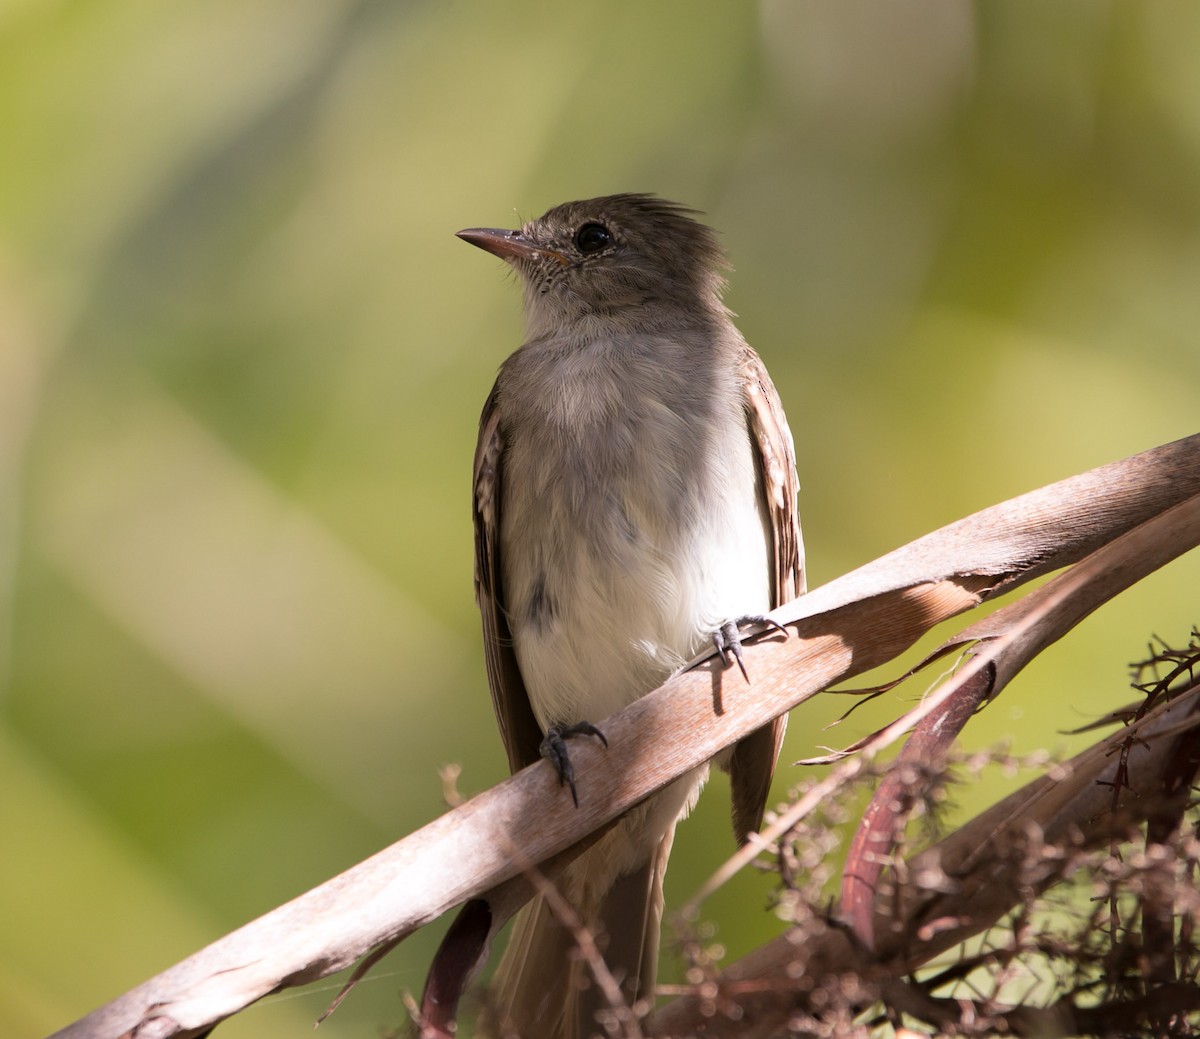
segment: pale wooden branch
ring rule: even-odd
[[[992,507],[931,534],[812,592],[772,614],[793,633],[789,639],[768,635],[746,651],[752,686],[707,658],[603,724],[610,749],[581,744],[572,757],[583,782],[579,809],[560,790],[550,767],[541,762],[474,798],[364,862],[216,942],[55,1034],[66,1039],[198,1035],[268,993],[317,980],[349,965],[383,944],[396,942],[455,906],[516,876],[519,866],[509,849],[519,847],[524,859],[537,864],[562,852],[664,785],[825,687],[892,659],[937,623],[1041,574],[1076,562],[1101,545],[1181,502],[1200,496],[1200,441],[1200,434],[1097,469]]]

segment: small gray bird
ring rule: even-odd
[[[477,599],[482,615],[488,676],[497,720],[513,772],[547,756],[576,795],[566,740],[600,734],[593,724],[656,688],[708,643],[741,665],[737,625],[801,594],[804,577],[793,444],[776,389],[721,301],[725,260],[715,235],[682,206],[644,194],[622,194],[563,204],[517,230],[467,229],[458,236],[506,260],[521,275],[527,340],[503,365],[483,411],[474,467]],[[657,958],[663,877],[676,823],[692,806],[709,771],[705,766],[677,780],[628,814],[563,873],[559,887],[604,947],[606,961],[630,1000],[652,995]],[[596,1033],[595,1011],[604,1005],[573,952],[573,940],[540,898],[522,913],[495,979],[496,1027],[528,1038],[581,1037]],[[784,728],[783,718],[751,735],[716,760],[731,773],[734,830],[741,840],[759,827]]]

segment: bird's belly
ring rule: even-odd
[[[540,552],[522,558],[537,558],[540,565],[509,574],[510,620],[516,655],[535,715],[542,726],[600,720],[654,689],[709,642],[712,634],[724,621],[767,610],[771,607],[767,540],[751,466],[750,479],[721,488],[686,521],[671,525],[636,501],[616,499],[610,522],[596,520],[594,505],[588,523],[574,532],[563,527],[568,509],[550,507],[524,518],[522,537],[539,546]]]

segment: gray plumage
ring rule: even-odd
[[[520,274],[524,287],[527,342],[505,362],[484,408],[475,463],[476,586],[483,622],[488,675],[498,722],[513,771],[536,760],[547,727],[601,720],[661,684],[732,619],[765,612],[804,591],[793,446],[777,393],[756,353],[741,338],[722,302],[724,258],[715,235],[681,206],[647,195],[618,195],[561,205],[516,231],[470,229],[459,236],[506,259]],[[694,803],[708,767],[681,778],[631,812],[566,870],[559,885],[587,925],[607,937],[606,960],[631,1000],[651,995],[657,955],[663,874],[676,822]],[[527,1037],[580,1037],[596,1033],[593,1014],[601,1004],[571,950],[572,940],[539,899],[519,919],[494,984],[496,1004],[503,1025]],[[734,827],[740,840],[759,826],[785,723],[782,719],[753,734],[717,762],[731,771]]]

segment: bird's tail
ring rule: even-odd
[[[564,925],[544,897],[538,897],[520,913],[493,981],[491,1003],[482,1023],[486,1035],[502,1039],[585,1039],[606,1033],[596,1021],[596,1012],[611,1008],[610,998],[597,982],[573,932]],[[574,906],[584,927],[594,936],[610,975],[619,984],[621,997],[627,1005],[652,996],[657,965],[663,898],[663,878],[675,830],[672,825],[655,849],[649,861],[616,879],[593,908]],[[586,866],[587,852],[573,866]]]

